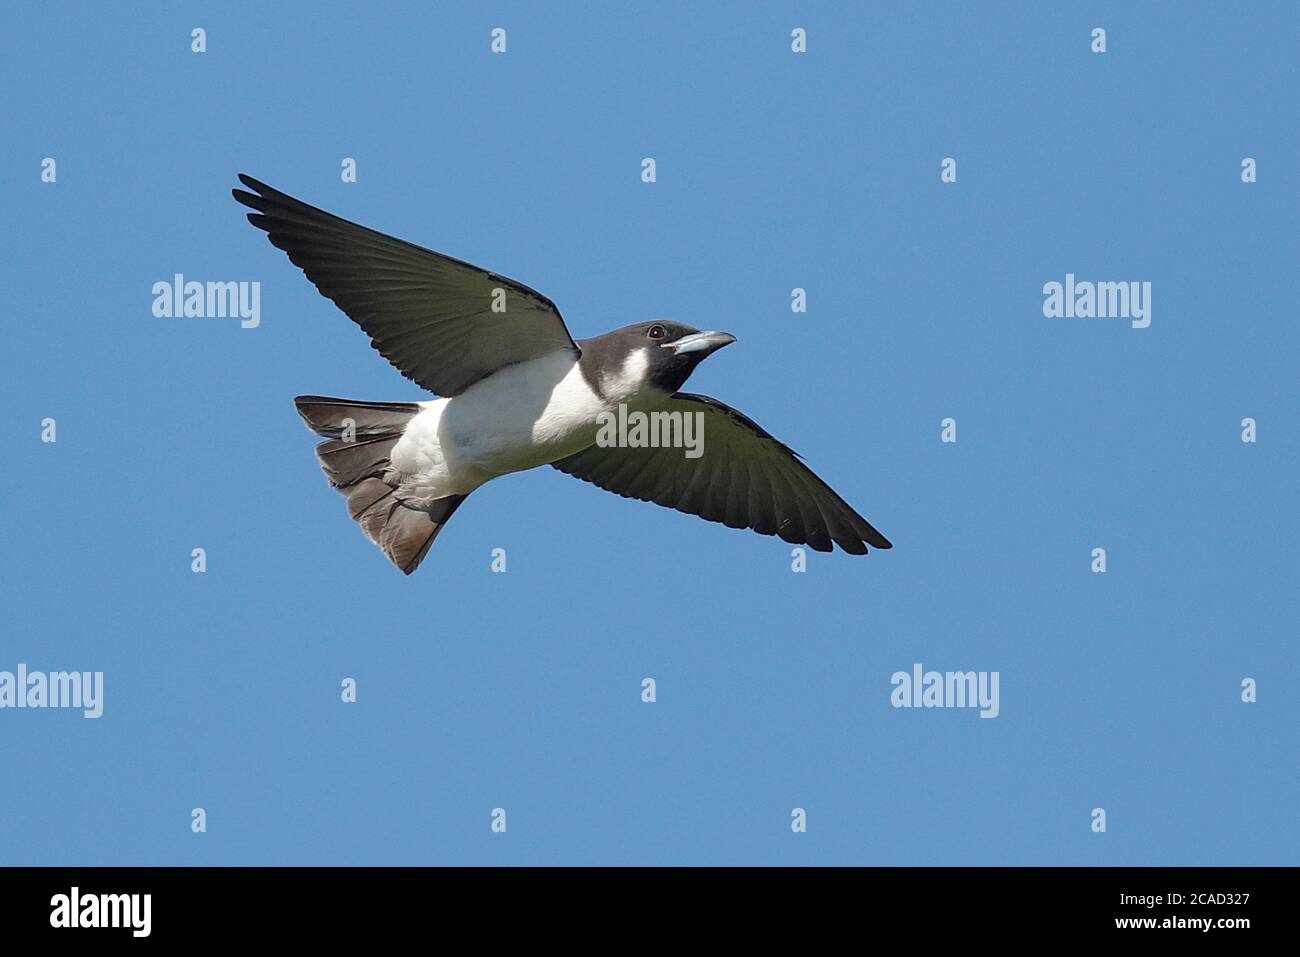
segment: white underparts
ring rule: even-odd
[[[424,403],[391,452],[391,466],[385,479],[398,487],[397,497],[407,504],[420,508],[449,495],[464,495],[494,477],[551,463],[595,443],[601,413],[617,409],[620,403],[639,408],[653,408],[666,399],[666,394],[650,388],[646,380],[649,364],[644,350],[633,350],[617,373],[601,377],[601,395],[591,388],[574,357],[566,352],[553,353],[502,369],[451,399],[443,398]]]

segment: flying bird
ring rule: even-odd
[[[575,342],[554,303],[528,285],[342,219],[240,174],[245,190],[232,189],[234,198],[254,211],[246,217],[371,338],[373,347],[406,376],[439,398],[423,402],[372,402],[303,395],[293,401],[308,426],[325,439],[315,450],[331,485],[346,496],[349,514],[397,567],[408,575],[419,565],[440,531],[473,490],[498,476],[546,465],[615,493],[828,552],[835,544],[852,555],[892,544],[787,448],[748,417],[714,398],[679,391],[701,360],[736,340],[726,332],[701,330],[666,320],[635,324]],[[690,458],[680,447],[639,447],[598,443],[600,425],[619,409],[680,414],[702,424],[702,453]]]

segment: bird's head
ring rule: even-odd
[[[629,380],[618,391],[637,392],[646,387],[669,393],[676,392],[686,381],[699,363],[713,353],[736,340],[734,336],[721,331],[702,331],[687,325],[667,320],[654,320],[624,327],[580,343],[585,357],[590,351],[605,370],[616,371],[617,378]]]

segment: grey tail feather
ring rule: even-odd
[[[420,408],[416,403],[367,402],[315,396],[295,397],[296,408],[310,429],[328,439],[315,448],[322,467],[332,486],[347,496],[349,515],[400,570],[409,575],[421,562],[443,526],[467,496],[459,495],[436,500],[428,510],[408,507],[396,498],[396,488],[386,480],[392,449]]]

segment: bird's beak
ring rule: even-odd
[[[661,344],[663,348],[670,348],[678,355],[697,353],[703,353],[703,357],[708,355],[727,345],[736,341],[735,337],[728,333],[719,331],[704,331],[685,336],[673,342]]]

